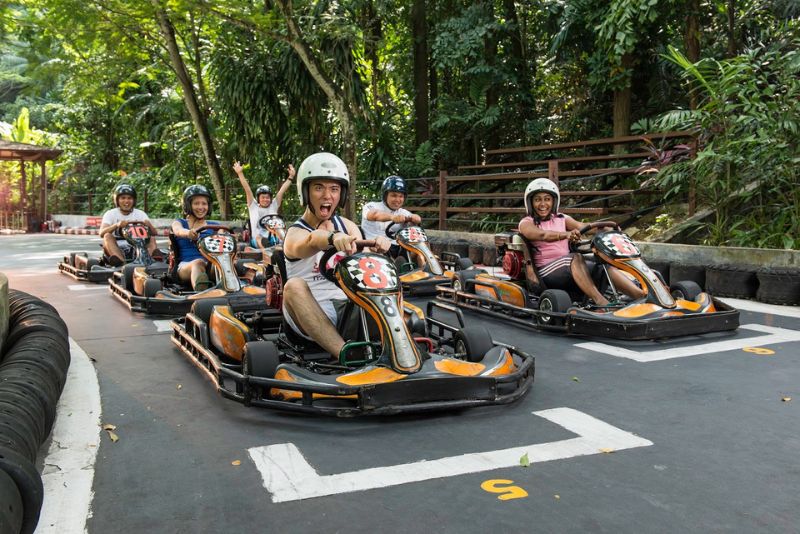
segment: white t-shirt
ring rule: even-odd
[[[267,237],[270,235],[268,230],[262,228],[259,224],[260,219],[267,215],[276,215],[278,211],[278,206],[274,199],[266,209],[259,206],[258,202],[254,199],[248,207],[251,231],[252,236]]]
[[[123,214],[119,208],[114,208],[105,212],[101,221],[101,225],[113,225],[124,220],[125,221],[145,221],[149,219],[147,215],[144,211],[134,208],[129,214]],[[130,246],[126,240],[120,238],[118,233],[115,230],[114,234],[120,246]]]
[[[368,202],[362,209],[362,215],[361,226],[365,235],[365,239],[370,240],[380,236],[386,237],[386,229],[389,225],[393,224],[392,221],[371,221],[366,218],[369,211],[376,211],[391,214],[392,216],[397,215],[401,215],[408,217],[412,215],[409,211],[403,208],[396,210],[392,210],[382,201]],[[396,244],[396,240],[392,240],[392,245]]]

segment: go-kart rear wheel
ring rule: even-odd
[[[459,257],[456,263],[457,270],[465,270],[473,268],[473,263],[470,258],[466,257]]]
[[[160,280],[153,278],[149,278],[145,280],[143,291],[144,297],[149,298],[155,297],[158,292],[162,289],[162,285]]]
[[[242,373],[245,377],[245,381],[242,388],[242,394],[244,398],[244,404],[249,405],[252,400],[254,395],[258,398],[264,397],[260,387],[251,385],[246,377],[274,378],[277,368],[280,363],[280,356],[277,347],[273,342],[265,341],[254,341],[245,343],[242,359]]]
[[[485,273],[485,271],[481,269],[464,269],[456,272],[453,281],[453,288],[457,291],[469,291],[468,286],[468,282],[475,279],[478,274]]]
[[[541,325],[548,326],[560,326],[564,324],[563,318],[547,314],[549,312],[566,313],[573,303],[567,291],[556,289],[550,289],[543,292],[539,298],[539,311],[544,313],[538,314],[538,320]]]
[[[690,301],[694,301],[696,298],[702,291],[701,287],[696,282],[688,280],[676,282],[670,286],[670,291],[673,298],[686,300]]]
[[[483,358],[494,346],[490,333],[484,326],[467,326],[455,332],[454,337],[454,350],[462,358],[472,362],[480,362]]]

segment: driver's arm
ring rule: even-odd
[[[287,177],[281,185],[275,197],[276,207],[277,210],[280,210],[284,194],[292,184],[296,175],[296,171],[292,164],[289,164],[287,170]]]
[[[389,212],[382,211],[378,210],[369,210],[366,215],[366,219],[370,221],[384,222],[391,221],[395,223],[401,224],[406,222],[406,216],[401,214],[393,215]]]
[[[581,233],[580,229],[584,226],[584,224],[565,214],[565,225],[566,229],[569,233],[569,241],[574,242],[580,241],[581,237]]]
[[[176,237],[191,239],[197,236],[196,232],[190,230],[183,227],[179,221],[174,221],[171,226],[171,230]]]
[[[324,229],[319,229],[309,232],[296,227],[290,227],[286,234],[286,238],[284,242],[284,250],[286,257],[294,259],[305,259],[319,252],[328,248],[328,239],[331,231]]]
[[[98,233],[99,237],[103,237],[107,234],[112,232],[116,230],[118,226],[107,223],[101,223],[101,225]]]
[[[533,221],[526,219],[521,222],[519,226],[519,231],[524,237],[530,241],[540,241],[553,242],[571,238],[571,232],[564,232],[547,230],[543,230],[537,226]]]
[[[243,168],[239,161],[236,161],[233,166],[233,169],[237,175],[242,186],[245,192],[246,198],[246,202],[248,206],[253,203],[254,197],[249,183],[246,179],[243,172]]]

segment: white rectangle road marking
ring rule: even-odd
[[[157,332],[171,332],[172,330],[171,326],[172,320],[153,320],[153,323],[156,328]]]
[[[800,307],[794,306],[786,306],[770,304],[741,299],[729,298],[719,298],[719,300],[739,310],[749,311],[767,314],[791,317],[800,318]]]
[[[527,453],[530,463],[535,463],[601,453],[605,450],[620,450],[653,445],[650,441],[610,425],[584,413],[568,408],[557,408],[533,413],[576,433],[579,437],[548,443],[539,443],[500,450],[473,453],[443,458],[322,476],[312,467],[293,443],[285,443],[248,449],[249,454],[262,476],[264,486],[271,495],[272,501],[277,503],[378,488],[518,466],[522,456]]]
[[[75,291],[98,290],[107,290],[108,286],[104,285],[98,285],[76,284],[72,284],[68,286],[68,290]]]
[[[758,347],[771,344],[800,341],[800,331],[755,324],[740,325],[740,329],[752,330],[766,333],[767,335],[745,338],[741,338],[700,344],[684,347],[677,347],[658,350],[641,352],[604,343],[596,342],[579,343],[574,346],[612,356],[630,359],[639,362],[649,362],[736,350],[742,349],[746,347]]]

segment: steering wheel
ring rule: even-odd
[[[579,229],[580,235],[585,235],[591,230],[599,228],[612,228],[621,231],[621,229],[618,223],[614,221],[609,221],[594,221],[583,226]],[[570,251],[577,252],[583,254],[591,252],[591,239],[583,239],[579,241],[570,243]]]
[[[207,224],[195,229],[194,229],[198,237],[192,241],[196,241],[195,242],[199,240],[201,236],[201,233],[207,230],[213,230],[215,231],[222,230],[228,234],[233,235],[233,231],[230,227],[222,225],[211,225]]]
[[[269,214],[260,218],[258,224],[262,229],[269,230],[273,227],[269,223],[277,218],[282,221],[282,217],[276,214]]]
[[[396,236],[401,230],[409,225],[410,221],[410,217],[406,217],[406,221],[402,223],[391,222],[385,229],[385,233],[386,237],[393,240]]]
[[[339,252],[335,247],[332,246],[326,249],[319,261],[318,265],[320,274],[329,281],[335,283],[334,270],[335,266],[329,266],[330,261],[333,256]],[[354,242],[358,250],[360,250],[366,247],[375,247],[375,240],[358,240],[357,238]]]
[[[125,227],[121,228],[120,233],[128,243],[135,244],[135,240],[148,240],[151,236],[149,226],[140,221],[128,221]]]

